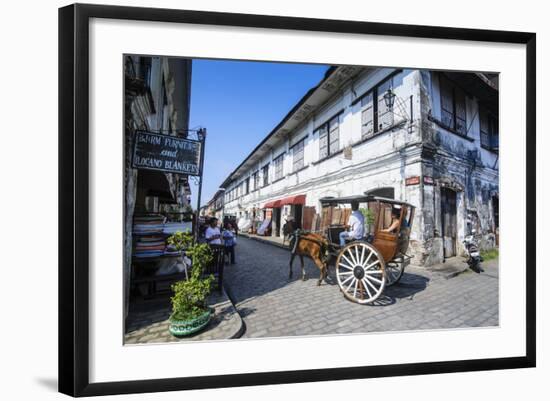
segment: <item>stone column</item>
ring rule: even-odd
[[[124,317],[126,318],[128,314],[128,310],[130,293],[130,284],[132,269],[132,250],[133,240],[132,236],[133,230],[133,217],[136,199],[138,171],[131,166],[132,147],[134,134],[134,128],[132,110],[133,97],[127,95],[126,99],[125,120],[125,160],[124,183],[124,263],[123,270],[124,284]]]

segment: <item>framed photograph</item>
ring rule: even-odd
[[[536,41],[534,33],[209,12],[77,4],[59,9],[59,392],[74,396],[85,396],[535,367],[535,179]]]

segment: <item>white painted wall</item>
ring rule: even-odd
[[[465,178],[469,174],[481,185],[498,185],[498,155],[480,147],[478,101],[472,97],[466,97],[466,107],[468,135],[473,141],[461,137],[434,123],[433,134],[427,136],[421,132],[422,110],[429,106],[435,119],[441,119],[438,73],[406,69],[400,71],[390,68],[365,69],[356,78],[343,84],[334,96],[312,113],[305,122],[292,131],[273,148],[270,157],[265,157],[232,183],[229,188],[239,185],[244,178],[270,162],[270,184],[255,191],[251,183],[251,193],[226,201],[225,212],[239,216],[262,208],[267,202],[298,194],[306,194],[306,205],[315,207],[317,212],[321,210],[319,199],[326,196],[342,196],[362,194],[368,190],[385,187],[394,188],[396,198],[417,206],[411,237],[412,249],[417,256],[415,262],[423,264],[439,263],[442,259],[442,243],[439,236],[441,231],[439,186],[432,187],[428,185],[405,186],[405,179],[412,176],[439,175],[431,167],[423,171],[420,153],[422,140],[430,140],[435,135],[439,144],[436,159],[447,165],[444,176],[450,177],[465,189],[467,185]],[[389,77],[392,77],[392,89],[396,96],[394,108],[394,123],[404,122],[363,141],[361,131],[361,102],[353,102]],[[347,160],[342,152],[320,161],[319,133],[315,130],[339,113],[339,133],[340,149],[352,145],[352,158]],[[466,221],[468,209],[483,208],[478,213],[483,220],[482,226],[488,227],[492,225],[492,206],[484,207],[480,191],[475,191],[474,200],[468,199],[464,191],[457,194],[457,238],[462,239],[466,233]],[[304,149],[304,168],[296,172],[292,172],[293,152],[291,146],[306,137]],[[478,161],[475,170],[469,173],[465,161],[452,161],[455,155],[465,155],[476,149]],[[284,179],[274,181],[273,159],[284,152]],[[422,106],[421,93],[422,74],[428,86],[427,106]],[[283,217],[290,213],[290,209],[283,209]],[[413,123],[409,124],[411,117],[411,101]],[[462,250],[459,242],[456,250]]]
[[[274,173],[273,158],[284,152],[284,172],[285,178],[257,191],[230,201],[226,201],[225,207],[226,213],[236,214],[241,210],[262,207],[266,202],[286,196],[308,192],[305,204],[318,207],[318,199],[324,187],[334,187],[331,191],[343,194],[360,194],[369,189],[398,182],[398,178],[394,177],[386,179],[376,178],[367,179],[363,177],[360,185],[350,185],[350,173],[355,174],[356,169],[363,169],[367,161],[379,161],[391,154],[395,146],[403,146],[417,140],[418,136],[415,130],[411,136],[405,129],[398,129],[382,134],[354,147],[352,160],[347,160],[340,154],[319,163],[319,134],[313,131],[343,109],[340,119],[339,133],[340,137],[340,148],[356,143],[361,140],[361,109],[360,102],[352,105],[353,100],[369,90],[396,70],[389,68],[382,68],[374,71],[366,71],[352,83],[347,84],[332,98],[295,131],[290,133],[290,138],[280,142],[273,150],[270,162],[270,184],[273,180]],[[418,72],[411,70],[406,70],[396,76],[399,85],[394,88],[396,95],[405,102],[408,111],[408,97],[416,92],[414,76]],[[292,151],[288,148],[306,136],[307,136],[304,149],[304,161],[306,168],[296,173],[292,172]],[[237,186],[245,176],[252,174],[257,167],[253,167],[229,186],[229,190]],[[386,171],[399,169],[398,165],[390,168],[386,163],[382,172],[369,174],[373,177]],[[268,161],[264,159],[257,166],[263,166]]]

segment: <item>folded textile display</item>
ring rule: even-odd
[[[164,224],[154,225],[145,225],[135,224],[133,228],[133,232],[136,234],[162,233],[164,228]]]
[[[252,222],[250,219],[246,218],[242,217],[244,218],[240,218],[237,225],[238,225],[239,232],[240,231],[246,232],[251,227],[252,223]]]
[[[149,258],[161,256],[165,253],[164,252],[163,250],[150,250],[146,251],[136,251],[134,254],[135,257],[142,258]]]
[[[151,258],[161,256],[180,256],[183,252],[176,251],[172,246],[167,246],[166,241],[166,237],[179,231],[184,232],[192,232],[192,222],[166,222],[166,218],[162,215],[152,214],[153,215],[134,216],[133,234],[137,236],[134,241],[134,256],[140,258]]]
[[[144,216],[134,216],[134,221],[133,232],[137,234],[155,233],[159,233],[163,232],[165,222],[166,218],[161,215],[146,215]]]
[[[257,230],[257,234],[260,235],[265,235],[266,230],[268,229],[271,223],[271,220],[269,219],[265,219]]]

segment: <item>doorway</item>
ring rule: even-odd
[[[302,228],[302,224],[303,206],[301,205],[294,205],[294,213],[295,229]]]
[[[499,227],[499,197],[497,196],[493,196],[492,199],[493,215],[494,227],[495,233]]]
[[[443,255],[445,259],[456,255],[457,227],[457,209],[456,205],[457,201],[457,193],[451,189],[447,188],[441,188],[441,220],[442,228],[443,250]]]
[[[280,236],[281,220],[281,208],[275,208],[273,209],[272,234],[273,236],[278,237]]]
[[[499,197],[497,196],[493,196],[492,199],[493,213],[494,231],[493,229],[495,236],[495,244],[498,248],[499,244]]]

